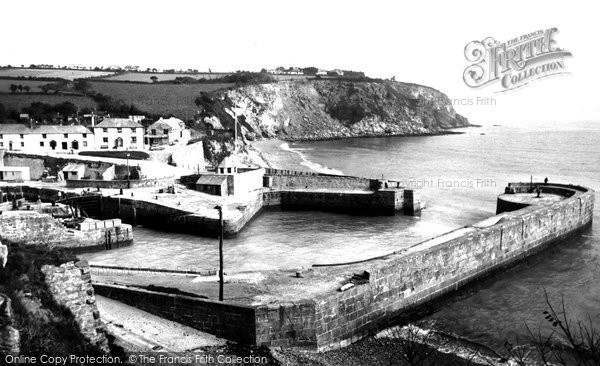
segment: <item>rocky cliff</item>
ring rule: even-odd
[[[236,118],[240,125],[242,134],[250,139],[263,137],[268,138],[276,137],[289,140],[315,140],[350,137],[429,134],[442,133],[445,129],[469,126],[468,120],[455,112],[448,97],[444,94],[432,88],[419,85],[387,81],[364,81],[315,80],[311,81],[296,81],[251,85],[201,95],[197,100],[203,121],[216,129],[231,129]]]

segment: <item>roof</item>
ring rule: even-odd
[[[22,124],[0,124],[0,134],[23,134],[28,133],[30,129],[26,126]]]
[[[221,175],[201,175],[196,184],[207,185],[220,185],[227,180],[227,176]]]
[[[64,171],[73,171],[77,172],[83,169],[84,171],[85,169],[85,164],[81,163],[69,163],[61,170]]]
[[[94,128],[143,128],[143,126],[129,119],[125,118],[105,118],[101,123],[97,124]]]
[[[238,156],[234,155],[230,155],[223,159],[219,165],[217,166],[220,167],[235,167],[242,166],[245,164],[242,164]]]
[[[163,119],[161,116],[161,118],[148,127],[148,129],[152,129],[153,127],[155,128],[159,126],[166,126],[171,129],[177,130],[185,128],[185,125],[183,121],[179,119],[172,117],[168,119]]]
[[[84,126],[76,125],[43,125],[33,129],[31,129],[25,125],[21,124],[0,124],[0,134],[49,134],[82,133],[80,134],[92,132]]]
[[[35,133],[40,134],[52,134],[79,133],[83,134],[88,133],[93,133],[89,129],[83,126],[79,125],[68,125],[64,126],[58,125],[42,125],[30,131],[30,133],[35,134]]]

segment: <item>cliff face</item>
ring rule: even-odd
[[[205,94],[200,97],[202,113],[205,122],[209,123],[215,128],[232,128],[235,118],[239,121],[242,133],[249,138],[261,136],[268,138],[277,137],[290,140],[312,140],[351,137],[426,134],[443,132],[444,129],[469,126],[468,120],[455,112],[448,97],[435,89],[418,85],[387,81],[377,82],[316,80],[307,81],[282,82],[270,84],[251,85],[210,94]]]

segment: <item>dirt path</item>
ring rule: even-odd
[[[167,320],[111,299],[102,296],[96,295],[97,304],[103,321],[107,326],[108,331],[132,348],[138,351],[154,351],[183,352],[209,346],[220,346],[225,344],[225,340],[212,335],[175,322]]]

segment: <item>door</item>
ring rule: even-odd
[[[73,140],[71,144],[71,148],[74,150],[78,150],[79,148],[79,142],[77,140]]]
[[[9,143],[9,150],[13,150],[13,143],[11,140]]]
[[[55,150],[57,145],[57,142],[53,140],[49,142],[51,143],[49,144],[52,150]]]
[[[115,148],[123,147],[123,139],[120,137],[118,137],[115,141]]]

